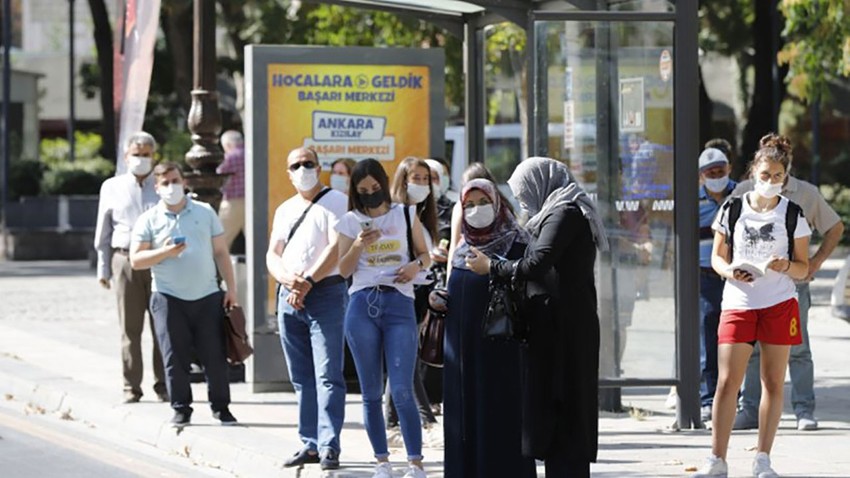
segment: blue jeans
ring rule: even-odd
[[[345,320],[345,333],[356,367],[361,388],[364,411],[364,423],[375,457],[379,459],[389,457],[384,419],[382,414],[383,360],[386,364],[392,397],[397,410],[402,434],[409,460],[421,460],[422,435],[421,423],[413,390],[414,368],[417,360],[418,334],[413,300],[392,288],[384,289],[370,288],[355,292],[351,297]]]
[[[290,292],[281,286],[279,295],[278,316],[281,343],[287,364],[288,372],[295,391],[299,409],[298,433],[306,447],[316,451],[331,449],[340,453],[340,435],[344,420],[346,386],[343,375],[343,322],[347,300],[346,284],[342,282],[324,286],[320,281],[306,296],[304,310],[298,311],[285,302]]]
[[[807,327],[809,309],[811,305],[810,284],[797,284],[797,289],[802,337],[802,344],[790,347],[789,368],[792,387],[791,392],[791,401],[795,414],[799,418],[806,415],[813,415],[815,408],[814,379],[814,370]],[[741,410],[751,417],[757,417],[759,404],[761,396],[760,373],[760,361],[759,348],[757,344],[749,361],[742,389],[740,404]]]
[[[711,408],[718,381],[718,331],[721,308],[722,295],[725,282],[718,275],[700,271],[700,294],[699,298],[700,318],[700,361],[701,373],[700,392],[701,406]]]

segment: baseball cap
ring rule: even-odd
[[[700,154],[698,163],[700,172],[710,167],[720,165],[728,165],[729,162],[725,154],[718,149],[714,148],[707,148]]]

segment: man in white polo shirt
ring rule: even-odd
[[[182,173],[176,163],[161,163],[154,170],[156,189],[161,201],[141,216],[134,227],[130,259],[134,269],[152,269],[153,280],[151,306],[157,336],[162,352],[171,404],[175,414],[172,420],[172,426],[181,427],[190,424],[193,402],[189,373],[193,350],[204,367],[208,389],[208,398],[214,417],[224,425],[236,424],[236,420],[229,410],[230,396],[227,368],[224,329],[225,310],[236,303],[236,284],[222,225],[211,205],[185,197]],[[227,292],[220,291],[216,274],[217,268],[226,283]]]
[[[299,417],[298,432],[304,447],[285,461],[284,466],[291,467],[319,462],[323,470],[339,468],[340,434],[344,420],[345,388],[343,373],[343,322],[348,297],[346,284],[338,270],[337,236],[335,225],[348,209],[348,197],[341,192],[323,187],[319,182],[320,165],[316,152],[310,149],[299,148],[290,153],[287,160],[288,176],[298,193],[278,207],[275,213],[266,261],[269,272],[280,284],[278,300],[278,317],[281,342],[298,403]]]

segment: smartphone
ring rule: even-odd
[[[370,219],[365,219],[367,220],[361,220],[360,223],[361,229],[365,231],[368,230],[372,229],[373,223],[374,222]]]
[[[173,237],[173,243],[176,245],[182,244],[186,242],[186,237],[184,236],[177,236]]]

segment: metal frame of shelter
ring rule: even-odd
[[[424,20],[435,24],[464,40],[465,104],[467,161],[485,161],[484,125],[487,102],[484,89],[485,47],[484,27],[507,20],[523,27],[527,32],[528,64],[529,155],[547,155],[547,81],[545,60],[539,52],[535,23],[539,21],[663,22],[673,23],[674,39],[673,69],[674,92],[674,159],[674,201],[675,267],[676,379],[614,379],[600,380],[604,398],[606,390],[624,387],[677,385],[680,401],[677,410],[677,423],[680,428],[701,428],[699,391],[700,379],[699,355],[698,294],[699,281],[698,252],[697,162],[691,159],[699,155],[698,78],[698,0],[669,0],[667,9],[653,8],[649,11],[615,9],[621,3],[640,4],[635,0],[307,0],[314,2],[391,12]]]

